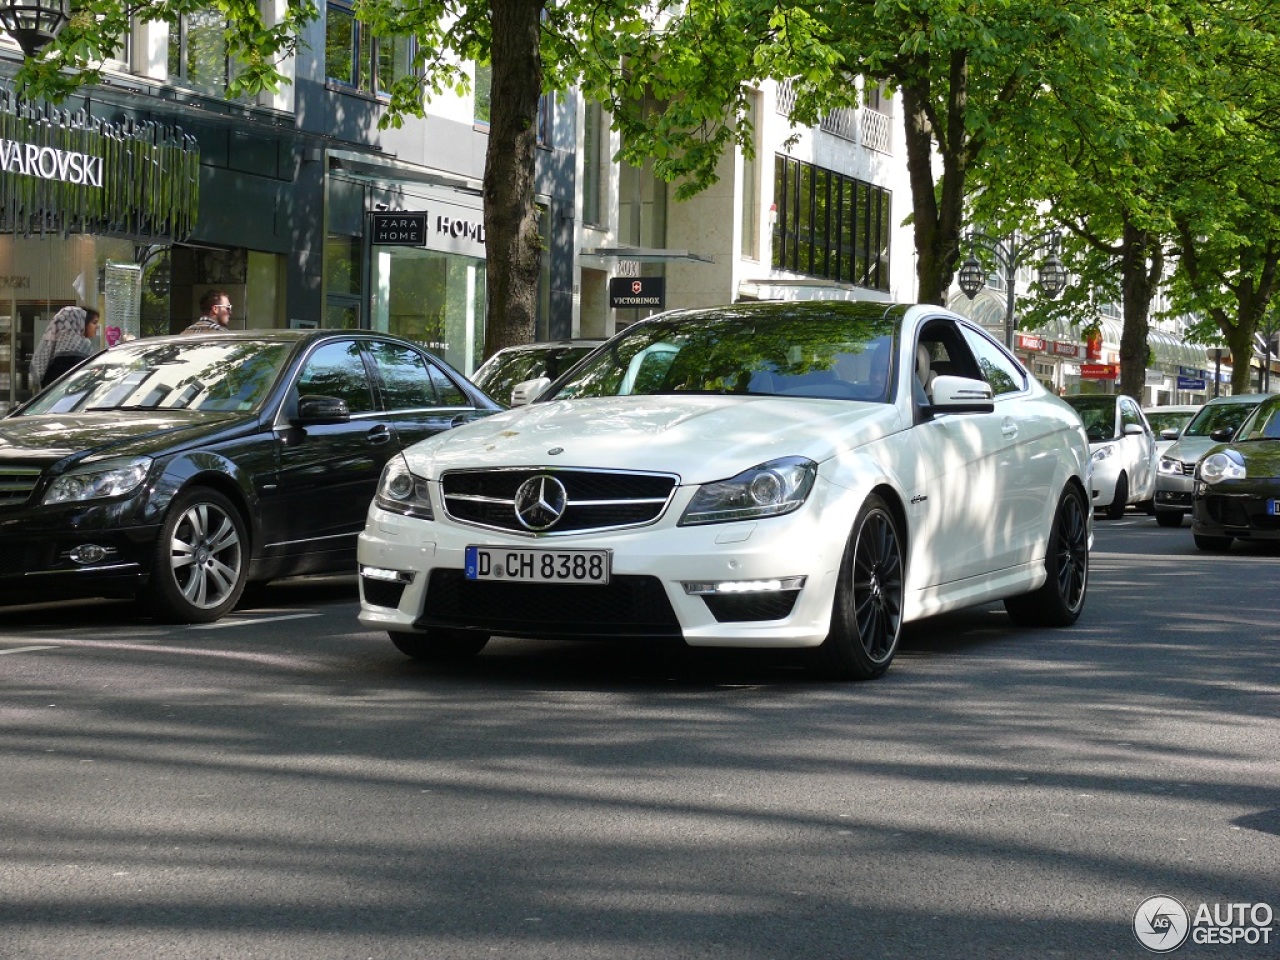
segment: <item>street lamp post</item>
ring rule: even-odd
[[[27,57],[36,57],[40,50],[55,38],[70,18],[70,0],[0,0],[0,25],[19,45]]]
[[[972,231],[965,237],[970,249],[969,256],[961,267],[958,276],[958,282],[962,291],[972,300],[985,285],[988,273],[975,254],[975,248],[983,250],[991,256],[1003,272],[1006,286],[1005,343],[1011,350],[1014,345],[1015,319],[1015,285],[1017,270],[1033,255],[1047,248],[1049,255],[1040,267],[1039,285],[1050,298],[1058,296],[1066,286],[1067,272],[1058,254],[1060,236],[1057,231],[1050,229],[1025,238],[994,239],[979,231]]]

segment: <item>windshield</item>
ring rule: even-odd
[[[1149,423],[1153,430],[1158,434],[1166,429],[1181,430],[1191,419],[1194,415],[1194,411],[1175,412],[1161,411],[1145,411]]]
[[[575,363],[594,349],[595,345],[551,347],[544,349],[514,350],[507,354],[496,355],[479,368],[471,379],[474,384],[496,399],[504,403],[509,401],[512,388],[519,383],[544,376],[554,380],[567,371]]]
[[[1182,437],[1209,437],[1213,431],[1223,428],[1235,430],[1258,403],[1254,401],[1224,404],[1207,404],[1183,430]]]
[[[657,318],[628,327],[544,399],[681,394],[723,394],[808,397],[888,403],[898,322],[881,307],[871,310],[809,304],[747,306]]]
[[[202,339],[186,341],[139,341],[101,353],[50,388],[22,411],[23,415],[137,409],[180,409],[206,411],[248,411],[256,409],[265,399],[287,356],[288,345],[255,341]]]
[[[1234,438],[1235,441],[1251,441],[1269,439],[1280,439],[1280,401],[1269,400],[1252,408],[1249,414],[1241,424]]]

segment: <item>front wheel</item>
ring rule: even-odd
[[[1200,550],[1208,552],[1225,552],[1230,548],[1233,538],[1228,536],[1213,536],[1209,535],[1193,534],[1194,543]]]
[[[213,489],[196,487],[182,492],[173,500],[165,517],[156,545],[146,604],[158,618],[177,623],[206,623],[218,620],[235,606],[245,587],[249,563],[247,528],[238,508],[224,495]]]
[[[390,631],[389,636],[396,648],[406,655],[421,662],[436,663],[458,662],[475,656],[484,648],[490,638],[487,634],[443,628],[432,628],[426,633],[414,633]]]
[[[882,498],[872,494],[867,499],[857,517],[843,555],[833,605],[830,633],[816,652],[817,666],[824,674],[837,679],[874,679],[886,671],[895,655],[900,636],[905,592],[905,567],[900,536],[895,518]]]
[[[1127,505],[1129,490],[1127,475],[1122,472],[1117,479],[1113,500],[1106,509],[1105,515],[1108,520],[1118,520],[1124,516]]]
[[[1041,587],[1030,593],[1004,599],[1004,605],[1011,619],[1017,624],[1027,626],[1068,626],[1077,620],[1083,608],[1087,589],[1089,559],[1088,548],[1088,516],[1083,493],[1070,485],[1062,493],[1050,533],[1045,561],[1046,581]]]
[[[1156,511],[1156,519],[1159,526],[1166,527],[1180,527],[1183,519],[1183,511]]]

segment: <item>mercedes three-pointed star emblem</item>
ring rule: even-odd
[[[537,532],[547,530],[556,524],[564,514],[567,504],[567,493],[562,483],[556,477],[546,474],[539,474],[523,482],[516,492],[514,502],[516,517],[525,528]]]

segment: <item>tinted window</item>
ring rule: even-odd
[[[369,345],[381,380],[386,408],[391,411],[432,407],[438,404],[436,389],[424,357],[412,349],[389,343],[374,342]]]
[[[352,414],[370,412],[375,409],[371,389],[359,344],[353,341],[326,344],[316,350],[306,362],[297,382],[297,395],[325,396],[344,400]]]
[[[464,391],[446,374],[438,367],[433,364],[428,364],[428,371],[434,385],[440,405],[470,407],[471,403]]]
[[[996,396],[1023,391],[1026,385],[1024,373],[1018,365],[1002,350],[995,343],[976,331],[966,327],[961,327],[965,338],[975,355],[984,380],[991,385],[993,392]]]

